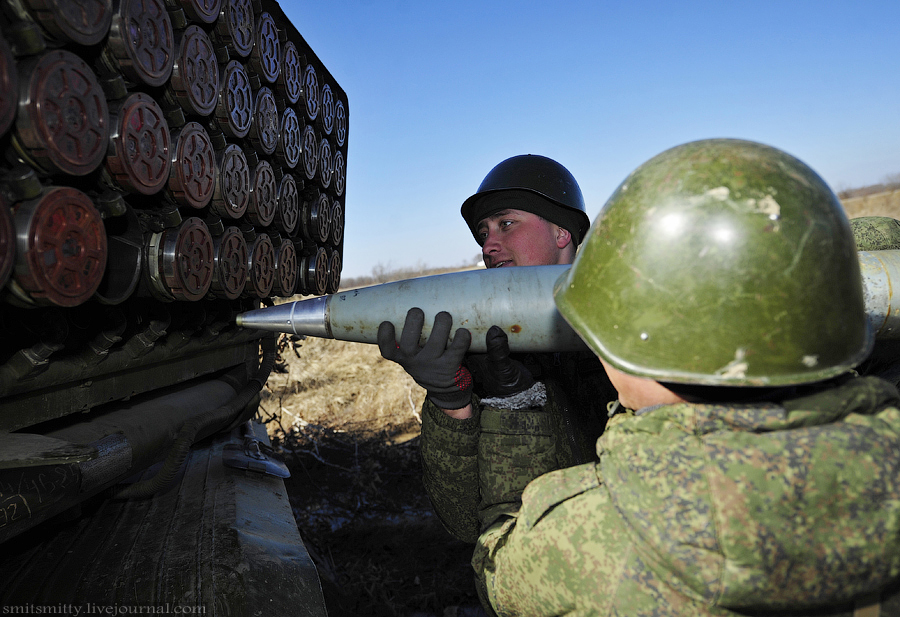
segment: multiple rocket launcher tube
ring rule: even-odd
[[[416,305],[426,314],[422,340],[428,337],[436,312],[447,311],[454,317],[453,328],[466,327],[472,334],[471,352],[485,352],[484,336],[491,325],[499,325],[506,331],[512,352],[557,352],[583,350],[588,348],[557,311],[553,298],[554,285],[569,269],[570,265],[550,265],[479,270],[431,276],[388,283],[246,312],[237,316],[237,325],[248,328],[375,344],[379,324],[384,320],[392,321],[398,333],[402,329],[408,309]],[[892,284],[900,283],[900,251],[859,251],[866,312],[874,334],[880,340],[900,338],[900,301],[892,303]]]

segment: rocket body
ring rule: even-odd
[[[557,311],[553,299],[553,289],[556,282],[568,269],[570,265],[552,265],[503,268],[452,273],[405,280],[341,292],[247,312],[237,316],[238,325],[249,328],[375,344],[379,323],[390,320],[398,333],[402,330],[408,308],[420,307],[425,314],[422,342],[429,336],[435,315],[441,311],[448,311],[454,318],[453,330],[464,326],[472,333],[471,352],[485,352],[484,336],[491,325],[498,325],[507,333],[512,352],[556,352],[584,350],[588,348]],[[859,251],[867,317],[877,340],[900,339],[900,299],[893,301],[893,287],[900,287],[900,251]]]
[[[512,351],[572,351],[589,349],[557,311],[553,299],[553,287],[557,279],[569,269],[569,265],[502,268],[452,273],[411,279],[362,288],[247,312],[238,316],[237,324],[243,327],[374,344],[381,321],[392,321],[398,334],[402,329],[407,311],[412,307],[420,307],[425,314],[424,341],[430,333],[435,315],[441,311],[449,312],[454,320],[452,335],[457,328],[464,327],[472,333],[471,352],[485,352],[485,333],[493,325],[498,325],[507,333]]]
[[[900,339],[900,250],[879,250],[875,251],[858,251],[862,276],[865,308],[871,328],[877,340]],[[893,288],[898,288],[898,298],[894,302],[893,295]]]

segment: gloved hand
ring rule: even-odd
[[[520,362],[511,359],[508,337],[501,327],[494,325],[488,331],[485,336],[487,353],[469,357],[468,362],[477,375],[485,390],[485,397],[504,397],[513,395],[526,390],[533,386],[535,381],[529,370]]]
[[[399,344],[396,342],[395,329],[391,322],[385,321],[379,325],[377,340],[381,354],[384,358],[399,363],[419,385],[426,389],[428,398],[441,409],[462,409],[471,402],[472,381],[471,374],[462,364],[462,360],[471,342],[471,333],[465,328],[458,329],[451,344],[447,346],[453,318],[447,311],[436,314],[431,334],[423,346],[418,346],[424,323],[424,312],[415,306],[408,311]]]

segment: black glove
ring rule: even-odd
[[[535,381],[531,373],[521,362],[511,359],[508,338],[505,332],[499,327],[495,325],[488,330],[485,337],[487,354],[471,355],[467,361],[472,370],[476,372],[480,384],[484,386],[485,397],[504,397],[513,395],[526,390],[533,386]]]
[[[426,389],[428,398],[441,409],[460,409],[471,403],[472,378],[468,370],[460,364],[471,342],[471,333],[465,328],[458,329],[451,344],[447,346],[452,323],[452,316],[446,312],[436,314],[432,331],[426,343],[420,347],[419,343],[424,323],[424,312],[415,306],[408,311],[398,345],[395,336],[395,329],[392,323],[387,321],[381,323],[378,330],[377,339],[381,354],[384,358],[399,363],[419,385]]]

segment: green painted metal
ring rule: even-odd
[[[717,385],[778,385],[819,381],[848,370],[866,357],[872,344],[866,319],[860,271],[853,235],[837,198],[822,179],[803,162],[775,148],[740,140],[715,139],[689,143],[670,149],[639,167],[617,188],[596,219],[571,270],[555,291],[559,310],[598,355],[622,371],[663,381]]]

